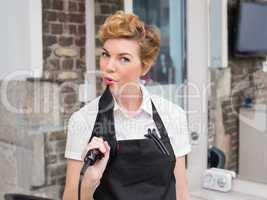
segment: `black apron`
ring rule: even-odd
[[[161,137],[160,140],[165,146],[169,154],[170,155],[165,154],[152,139],[146,139],[124,140],[116,141],[113,112],[114,105],[112,96],[108,88],[107,88],[99,101],[99,110],[91,138],[94,136],[101,137],[108,141],[111,147],[111,153],[110,158],[99,185],[94,194],[94,200],[176,200],[176,194],[174,170],[176,159],[167,132],[161,119],[152,101],[153,119]],[[104,121],[106,125],[102,125]]]

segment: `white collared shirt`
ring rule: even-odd
[[[182,108],[175,104],[159,96],[150,94],[145,87],[141,83],[141,90],[143,95],[143,99],[140,107],[133,117],[128,116],[118,104],[115,100],[114,107],[114,115],[116,138],[119,140],[144,139],[144,136],[147,132],[148,128],[153,129],[153,128],[157,129],[152,117],[152,111],[151,98],[163,122],[166,129],[176,157],[184,156],[191,151],[191,146],[189,140],[189,135],[187,123],[186,114]],[[65,157],[69,159],[82,160],[81,156],[91,136],[98,111],[98,104],[100,97],[98,97],[84,106],[79,110],[73,113],[69,121],[68,127],[67,144],[66,143]]]

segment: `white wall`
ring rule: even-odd
[[[208,19],[209,15],[208,8],[208,0],[187,0],[187,65],[188,89],[187,103],[188,105],[187,112],[188,110],[188,118],[190,133],[195,132],[199,136],[198,140],[192,141],[192,151],[188,157],[188,175],[189,179],[188,181],[190,190],[198,190],[201,186],[202,175],[207,166],[207,101],[207,97],[208,77],[207,79],[208,71]]]
[[[0,62],[0,80],[4,79],[7,76],[13,74],[13,79],[22,79],[22,77],[14,74],[20,74],[22,73],[28,77],[40,77],[42,70],[42,15],[41,0],[10,0],[6,1],[0,1]],[[33,74],[28,74],[33,72],[34,69],[35,73]]]

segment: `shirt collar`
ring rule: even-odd
[[[152,109],[151,100],[151,96],[149,92],[145,87],[144,85],[140,83],[140,85],[139,83],[142,93],[143,97],[141,105],[138,111],[138,112],[143,111],[144,111],[148,114],[152,116]],[[114,111],[121,110],[122,112],[122,108],[119,105],[114,97],[113,96],[114,102]]]

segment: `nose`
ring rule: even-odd
[[[109,59],[107,63],[106,70],[107,68],[107,72],[111,73],[109,72],[115,72],[116,69],[115,62],[113,59]]]

